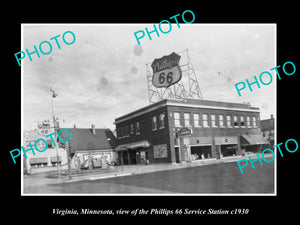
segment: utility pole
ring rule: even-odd
[[[52,90],[51,86],[49,89],[51,93],[51,99],[52,111],[54,130],[55,134],[55,138],[56,142],[57,142],[55,146],[57,159],[58,171],[58,178],[61,178],[60,164],[59,161],[58,148],[57,135],[56,124],[55,126],[56,122],[54,111],[54,106],[53,99],[58,95]]]
[[[71,162],[70,156],[69,141],[65,143],[65,148],[67,153],[68,167],[69,180],[73,179],[72,178],[71,173],[71,169],[70,160]]]

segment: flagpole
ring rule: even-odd
[[[60,166],[59,159],[58,149],[57,134],[55,126],[55,121],[54,106],[53,100],[55,92],[53,91],[51,87],[49,88],[50,90],[51,93],[52,91],[51,98],[52,113],[53,119],[53,124],[55,135],[56,144],[55,146],[57,159],[58,171],[58,178],[61,178]]]

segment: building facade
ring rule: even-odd
[[[260,119],[259,108],[252,107],[248,104],[189,99],[175,100],[166,99],[145,107],[115,119],[118,146],[116,149],[118,153],[119,159],[123,164],[157,163],[177,163],[210,158],[215,158],[219,159],[223,157],[246,154],[250,152],[257,152],[261,151],[266,142],[261,136],[260,131]],[[191,134],[183,136],[180,135],[183,128],[191,131]]]
[[[51,137],[44,137],[54,132],[54,129],[49,127],[44,127],[38,126],[38,129],[28,131],[24,131],[23,140],[23,144],[24,150],[30,149],[29,142],[32,145],[34,153],[31,151],[26,152],[27,159],[22,153],[23,161],[23,174],[34,174],[38,173],[54,171],[58,170],[57,165],[58,167],[58,162],[63,166],[67,166],[67,155],[65,150],[59,145],[57,151],[55,147],[52,142]],[[44,152],[40,152],[36,150],[34,146],[35,141],[40,138],[47,140],[47,148]],[[38,149],[45,149],[45,143],[42,141],[38,141],[37,144]]]
[[[274,121],[275,123],[274,118],[272,114],[270,119],[261,120],[260,122],[261,124],[261,128],[262,136],[267,140],[269,144],[269,148],[273,148],[274,144]]]
[[[26,174],[33,174],[53,171],[57,171],[58,162],[59,162],[62,170],[66,170],[68,167],[68,161],[66,147],[65,145],[57,140],[56,144],[58,147],[57,151],[52,142],[51,137],[44,137],[50,134],[55,130],[49,126],[38,126],[38,129],[30,131],[24,131],[24,144],[23,146],[25,150],[30,148],[29,142],[33,147],[34,153],[31,151],[26,152],[27,158],[23,157],[23,172]],[[67,128],[71,134],[71,137],[67,145],[71,159],[71,168],[75,168],[74,156],[76,155],[79,159],[81,163],[84,163],[89,157],[91,155],[94,167],[101,167],[101,160],[105,159],[105,162],[112,163],[116,161],[116,155],[115,151],[116,143],[116,138],[112,131],[108,129],[96,129],[94,125],[90,128]],[[36,151],[34,145],[35,141],[40,138],[47,140],[47,150],[40,152]],[[45,145],[43,141],[37,143],[38,149],[44,149]],[[60,132],[63,140],[69,139],[67,137],[63,137],[64,133]]]
[[[112,131],[109,129],[104,128],[100,129],[96,129],[93,124],[90,129],[86,128],[68,128],[71,134],[71,138],[69,142],[69,146],[71,159],[71,166],[75,169],[74,157],[75,155],[79,158],[81,163],[83,163],[88,160],[89,156],[91,155],[93,159],[93,167],[101,167],[101,162],[104,158],[107,163],[112,164],[116,161],[116,155],[115,151],[116,143],[116,138]]]

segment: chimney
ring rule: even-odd
[[[76,128],[76,124],[75,125],[74,123],[73,128]]]
[[[96,135],[95,126],[94,124],[91,125],[92,129],[92,134],[95,136]]]
[[[271,114],[271,119],[275,119],[273,117],[273,114]]]

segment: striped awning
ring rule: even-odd
[[[136,142],[125,144],[119,145],[116,149],[116,151],[121,151],[131,149],[143,148],[147,148],[151,145],[150,144],[149,142],[145,140],[145,141]]]
[[[46,157],[42,157],[44,158],[30,158],[30,164],[37,164],[48,163],[48,158]]]
[[[57,157],[55,156],[53,157],[51,157],[51,163],[56,163],[57,161]],[[61,160],[61,156],[59,156],[59,162],[63,161]]]
[[[255,145],[268,144],[267,140],[264,139],[261,135],[257,134],[255,135],[241,135],[241,145],[245,146],[250,145]]]

